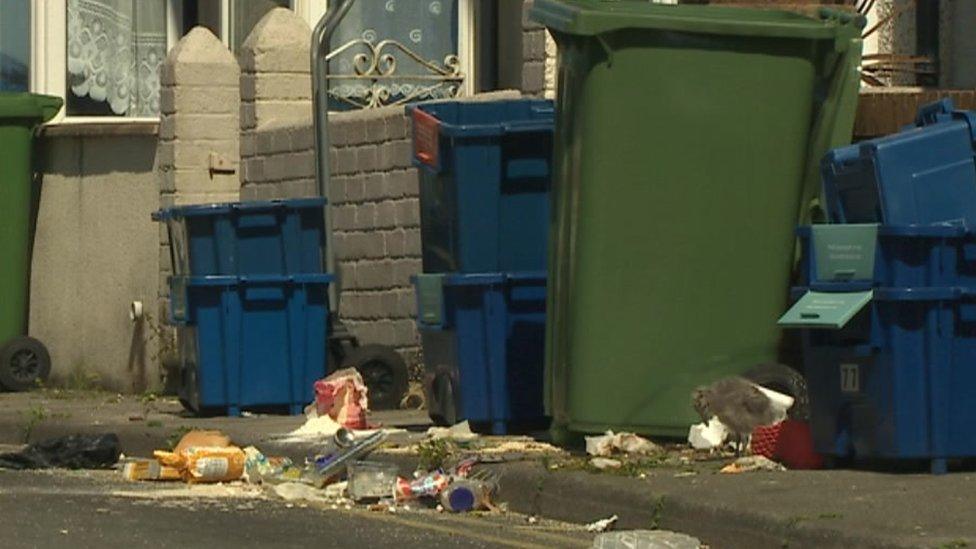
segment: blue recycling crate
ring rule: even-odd
[[[846,284],[856,281],[867,287],[976,287],[976,237],[961,226],[951,225],[908,226],[827,224],[801,227],[796,230],[801,244],[800,285],[818,285],[822,290],[832,284]]]
[[[329,327],[327,289],[333,278],[330,274],[283,276],[278,275],[187,277],[171,277],[170,321],[178,326],[182,381],[179,396],[186,407],[198,413],[238,415],[245,409],[286,408],[292,414],[300,414],[305,406],[313,400],[313,383],[325,376],[327,368],[326,343]]]
[[[494,434],[504,434],[512,427],[544,427],[543,392],[543,372],[546,312],[546,277],[543,272],[515,273],[421,275],[414,279],[418,303],[418,325],[421,334],[426,371],[425,384],[429,413],[435,422],[445,425],[468,419],[476,428],[485,424]]]
[[[303,274],[323,272],[324,208],[327,202],[321,198],[298,199],[180,206],[161,210],[153,215],[154,220],[166,222],[175,276],[226,276],[268,274]]]
[[[976,139],[976,113],[954,110],[951,99],[944,99],[921,108],[914,126],[892,135],[832,150],[823,159],[821,168],[827,209],[830,220],[835,223],[882,223],[894,225],[906,225],[957,222],[976,229],[976,163],[974,159],[974,143]]]
[[[549,192],[551,187],[554,113],[553,103],[547,100],[519,99],[495,101],[452,101],[427,103],[407,107],[413,119],[414,162],[420,169],[420,200],[423,272],[462,272],[466,273],[546,270],[549,223]]]
[[[933,473],[946,472],[946,459],[976,457],[976,438],[972,426],[976,420],[976,400],[970,396],[976,381],[976,304],[971,293],[957,288],[878,288],[873,290],[871,301],[841,329],[803,329],[805,370],[811,401],[811,424],[816,450],[827,455],[865,459],[930,459]],[[794,296],[804,295],[809,288],[798,288]],[[845,290],[856,291],[862,287],[852,284]]]

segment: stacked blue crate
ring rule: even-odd
[[[183,206],[158,211],[153,219],[167,224],[174,274],[170,279],[169,322],[177,327],[180,356],[180,399],[187,408],[197,413],[239,415],[245,409],[281,409],[298,415],[313,398],[313,383],[324,376],[327,368],[326,345],[329,326],[328,286],[334,277],[323,272],[324,198]]]
[[[436,423],[449,424],[462,420],[500,435],[513,426],[540,426],[544,423],[543,378],[549,192],[551,183],[554,112],[551,100],[519,100],[474,102],[452,101],[427,103],[408,108],[413,120],[415,164],[419,168],[423,272],[414,280],[418,304],[418,320],[426,369],[425,388],[430,416]]]
[[[804,356],[811,401],[811,421],[816,449],[827,455],[865,459],[928,459],[935,474],[945,472],[947,459],[976,456],[976,438],[970,426],[976,421],[976,400],[969,396],[976,374],[976,248],[976,164],[974,160],[976,117],[973,113],[954,111],[948,99],[922,108],[914,126],[894,135],[835,150],[825,156],[822,172],[829,219],[835,224],[799,228],[802,249],[801,286],[795,290],[797,302],[779,323],[804,329]]]

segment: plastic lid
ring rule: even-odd
[[[819,39],[844,38],[843,42],[858,36],[866,21],[858,15],[822,8],[818,19],[787,11],[711,6],[656,4],[643,0],[535,0],[531,13],[532,18],[548,27],[564,33],[580,35],[595,35],[622,29],[653,29],[714,34]],[[846,43],[839,43],[837,48],[846,48]]]
[[[304,208],[322,208],[327,202],[325,198],[303,198],[299,199],[221,203],[199,204],[178,206],[157,211],[151,217],[157,221],[183,217],[217,215],[227,214],[232,211],[247,212],[256,212],[281,208],[297,209]]]
[[[63,105],[63,99],[55,96],[24,93],[18,93],[0,92],[0,119],[26,119],[40,123],[47,122],[57,115]]]

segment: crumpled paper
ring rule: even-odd
[[[689,431],[688,440],[689,444],[695,449],[700,450],[707,450],[719,448],[725,443],[729,435],[729,431],[725,425],[716,417],[712,417],[707,423],[701,423],[692,425]]]
[[[352,368],[337,371],[314,384],[315,396],[315,406],[318,416],[328,416],[335,420],[338,424],[348,429],[355,429],[360,430],[368,428],[366,414],[368,407],[367,388],[359,372]]]
[[[719,472],[727,474],[738,474],[747,472],[764,471],[772,471],[777,472],[786,471],[786,468],[782,465],[763,456],[746,456],[738,459],[722,468]]]
[[[589,455],[601,457],[610,457],[615,451],[627,454],[651,454],[660,450],[659,446],[644,438],[632,433],[615,433],[608,430],[604,435],[585,437],[586,450]]]

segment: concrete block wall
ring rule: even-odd
[[[332,114],[330,122],[331,160],[332,172],[330,193],[335,252],[341,289],[339,316],[363,342],[394,346],[411,362],[415,362],[419,344],[414,320],[416,309],[410,276],[421,272],[419,213],[419,187],[417,171],[411,166],[412,150],[408,120],[401,107]],[[313,128],[308,124],[253,132],[242,136],[242,200],[261,200],[315,196]]]
[[[529,13],[533,4],[532,0],[527,0],[523,3],[522,12],[522,80],[520,88],[524,94],[536,97],[544,97],[549,91],[549,97],[554,96],[555,84],[555,44],[544,27],[531,19]]]
[[[239,131],[240,125],[240,69],[236,59],[212,32],[202,27],[197,27],[184,36],[168,55],[161,69],[161,113],[154,171],[158,180],[159,206],[164,208],[179,205],[238,201],[240,194],[240,182],[238,172],[240,161]],[[156,326],[151,329],[160,331],[160,338],[168,341],[159,360],[166,362],[173,359],[176,351],[176,337],[172,330],[163,326],[162,320],[168,317],[169,276],[173,274],[168,233],[164,225],[159,223],[159,275],[156,307],[149,309],[154,312]]]

